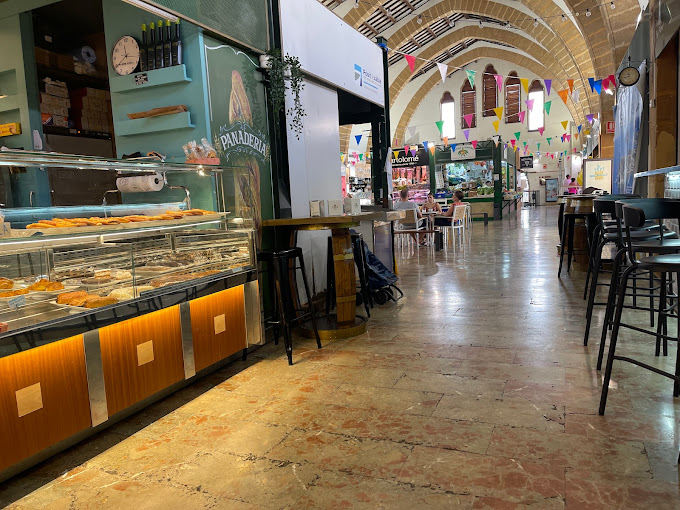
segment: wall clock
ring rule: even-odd
[[[114,69],[119,75],[129,75],[138,67],[140,56],[140,51],[138,42],[131,36],[124,36],[117,40],[112,49],[111,62]]]

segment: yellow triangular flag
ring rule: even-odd
[[[561,124],[562,125],[564,130],[566,130],[567,126],[569,121],[562,121]]]
[[[503,114],[504,107],[496,107],[498,108],[494,108],[493,110],[498,118],[501,119]]]
[[[398,159],[399,155],[399,152],[401,151],[393,151],[394,158],[395,160]]]
[[[521,83],[525,93],[528,93],[529,84],[529,80],[526,78],[520,78]]]
[[[436,147],[434,145],[430,145],[429,148],[430,151],[432,155],[434,155]]]
[[[590,134],[590,130],[586,130],[583,132],[587,135]]]
[[[494,127],[496,132],[498,132],[499,126],[500,121],[498,120],[494,121],[492,123]]]
[[[343,154],[341,154],[341,162],[344,163],[345,157],[345,155]]]

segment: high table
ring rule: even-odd
[[[317,217],[289,218],[268,220],[263,221],[263,226],[268,227],[291,229],[290,242],[292,246],[296,245],[296,235],[298,231],[331,230],[335,280],[336,304],[336,313],[318,318],[317,323],[320,337],[324,339],[347,338],[363,334],[366,330],[366,318],[356,316],[356,279],[350,229],[359,225],[361,221],[386,220],[393,221],[404,217],[403,211],[384,211],[363,213],[352,215]]]

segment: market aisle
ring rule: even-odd
[[[541,508],[680,508],[676,463],[680,405],[673,402],[671,381],[631,366],[616,368],[606,418],[597,416],[600,376],[594,370],[597,343],[582,347],[584,309],[582,274],[556,279],[556,207],[520,211],[517,217],[484,226],[476,222],[471,244],[464,253],[419,251],[417,256],[400,259],[401,285],[407,296],[395,306],[376,308],[367,334],[350,341],[338,341],[318,351],[307,341],[296,342],[295,366],[287,367],[282,345],[262,347],[246,364],[240,362],[207,378],[1,487],[0,505],[16,502],[10,508],[138,508],[188,509],[197,508],[491,508],[535,505]],[[649,340],[627,345],[624,336],[621,346],[653,355]]]

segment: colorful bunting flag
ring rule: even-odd
[[[454,153],[457,146],[458,145],[454,143],[454,144],[451,145],[451,147],[452,155]]]
[[[424,141],[423,144],[425,150],[429,149],[428,148],[428,143],[430,142]]]
[[[431,145],[429,148],[430,151],[432,155],[434,155],[436,147],[435,145]]]
[[[404,55],[405,60],[406,60],[411,71],[412,74],[414,71],[415,61],[415,57],[411,55]]]
[[[414,157],[415,157],[417,150],[418,149],[413,147],[413,145],[410,149],[411,156]]]
[[[359,154],[359,157],[360,161],[363,161],[364,154]]]
[[[543,135],[545,127],[544,129],[544,127],[540,127],[539,129],[538,127],[538,130],[541,136]]]
[[[529,82],[528,78],[520,78],[520,81],[525,92],[526,93],[528,93]]]
[[[516,132],[517,133],[514,133],[515,138],[518,142],[519,141],[521,133],[522,132]]]
[[[529,111],[533,111],[534,99],[529,99],[525,101],[526,106],[527,104],[527,110]]]
[[[572,93],[574,88],[574,80],[572,79],[567,79],[568,86],[569,88],[569,92]]]
[[[577,133],[573,135],[576,141],[578,140],[578,138],[579,134]]]
[[[540,150],[540,143],[537,143],[537,151]]]
[[[443,129],[444,121],[440,121],[442,120],[436,122],[436,125],[440,133],[440,137],[443,133]]]
[[[494,75],[499,93],[502,93],[503,81],[503,76],[499,75]]]
[[[469,136],[470,130],[468,129],[463,131],[465,136],[466,140],[469,141]]]
[[[500,121],[498,120],[494,120],[496,121],[492,121],[492,123],[496,132],[498,132]]]
[[[515,139],[511,139],[510,142],[513,148],[515,147],[516,141]]]
[[[442,80],[443,84],[444,83],[448,73],[448,66],[445,64],[441,63],[437,63],[438,69],[440,73]]]
[[[572,100],[576,105],[579,101],[580,95],[580,93],[579,89],[575,89],[572,94]]]
[[[547,79],[543,81],[546,87],[546,97],[548,97],[550,95],[551,91],[551,85],[552,81],[551,79]]]
[[[548,143],[549,146],[552,139],[552,137],[547,137],[546,140]]]
[[[473,148],[475,148],[476,149],[478,141],[476,140],[474,140],[470,142],[472,144]]]
[[[615,75],[612,74],[608,76],[608,78],[611,84],[616,88],[616,80]]]
[[[448,137],[446,136],[444,137],[443,138],[443,142],[446,147],[448,144]]]
[[[595,80],[593,84],[594,89],[597,94],[601,94],[602,88],[602,80]]]
[[[463,117],[468,128],[472,127],[471,126],[472,121],[473,117],[473,114],[466,114],[468,115],[464,115]]]
[[[399,153],[401,151],[396,150],[398,151],[393,151],[394,159],[398,159]]]
[[[494,108],[493,110],[498,118],[498,119],[502,119],[502,118],[504,107],[496,107],[498,108]]]
[[[466,70],[466,74],[471,87],[474,88],[475,85],[474,84],[475,79],[476,71],[470,70]]]
[[[571,135],[569,134],[565,134],[565,138],[567,142],[570,142],[571,138]]]
[[[409,138],[413,138],[415,136],[416,132],[416,127],[414,126],[409,126],[407,129],[409,134]]]
[[[587,114],[586,117],[588,121],[588,122],[592,123],[594,118],[594,114]]]
[[[550,113],[551,105],[551,101],[548,101],[544,103],[544,108],[547,115],[551,114]]]
[[[563,101],[566,106],[566,104],[569,92],[567,89],[563,89],[563,90],[558,91],[558,94]]]
[[[582,129],[582,125],[578,125],[577,129],[578,133],[580,133]]]
[[[568,120],[566,121],[562,121],[561,124],[566,131],[567,127],[569,121]]]
[[[525,140],[523,143],[524,148],[525,147],[527,146],[527,142]]]
[[[497,148],[500,140],[500,136],[498,135],[493,135],[492,138],[494,142]]]
[[[341,153],[341,161],[344,165],[345,155]],[[396,155],[395,158],[396,160]]]
[[[520,123],[524,123],[526,112],[527,111],[520,111],[519,113],[518,111],[518,116]]]
[[[363,136],[364,135],[355,135],[355,137],[357,145],[359,145],[361,140]]]
[[[588,78],[589,83],[591,90],[591,92],[594,92],[594,87],[595,79],[593,78]]]

